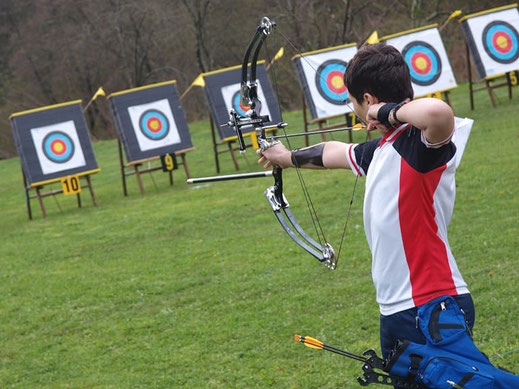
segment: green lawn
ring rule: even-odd
[[[92,177],[100,206],[93,207],[85,190],[82,209],[76,208],[75,197],[56,196],[45,200],[49,215],[45,220],[34,201],[34,221],[27,221],[19,158],[0,161],[0,202],[2,242],[0,248],[0,387],[33,388],[133,388],[137,387],[236,388],[319,388],[355,387],[361,364],[330,353],[312,351],[293,341],[294,333],[316,337],[330,344],[358,353],[370,348],[378,349],[378,310],[370,274],[370,256],[362,225],[363,180],[359,182],[342,256],[337,271],[330,272],[290,241],[281,229],[262,193],[272,182],[269,178],[188,187],[183,170],[175,172],[175,185],[170,188],[166,174],[154,173],[157,191],[148,175],[144,179],[147,195],[141,198],[134,177],[129,179],[129,198],[122,197],[116,143],[106,140],[93,145],[102,172]],[[456,116],[469,116],[476,121],[457,175],[457,200],[449,234],[452,248],[474,298],[477,311],[475,341],[490,356],[519,348],[518,229],[519,106],[517,96],[509,102],[505,90],[498,91],[500,106],[494,110],[485,91],[477,94],[475,112],[469,110],[467,85],[462,85],[451,94]],[[354,180],[352,173],[343,171],[303,172],[330,243],[338,245]],[[189,124],[196,150],[187,156],[193,176],[213,175],[215,171],[207,121]],[[295,214],[309,232],[312,227],[294,170],[285,172],[285,191]],[[501,366],[519,372],[519,351],[493,360]],[[290,132],[301,131],[301,112],[286,113]],[[248,151],[248,161],[240,157],[243,171],[257,170],[254,154]],[[222,155],[224,174],[234,173],[229,156]],[[334,135],[334,139],[346,139],[346,135]]]

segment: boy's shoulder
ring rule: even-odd
[[[421,173],[427,173],[446,164],[453,159],[456,153],[456,147],[450,139],[444,144],[439,147],[433,148],[429,147],[425,144],[422,131],[410,124],[398,137],[393,143],[394,148],[402,158],[406,162],[415,170]]]

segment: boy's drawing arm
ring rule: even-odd
[[[401,122],[406,122],[411,124],[422,131],[427,141],[433,144],[442,142],[448,139],[452,134],[454,127],[454,115],[450,106],[441,100],[433,98],[422,98],[410,102],[399,108],[396,114],[396,119]]]

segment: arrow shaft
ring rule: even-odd
[[[271,139],[280,139],[294,137],[311,135],[337,132],[346,131],[351,131],[355,128],[361,128],[359,127],[341,127],[341,128],[326,130],[321,130],[311,131],[299,133],[283,135],[272,136],[268,138]]]

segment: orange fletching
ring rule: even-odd
[[[323,348],[323,343],[320,341],[314,338],[308,336],[303,339],[305,346],[306,346],[310,348],[319,349],[319,350]]]

